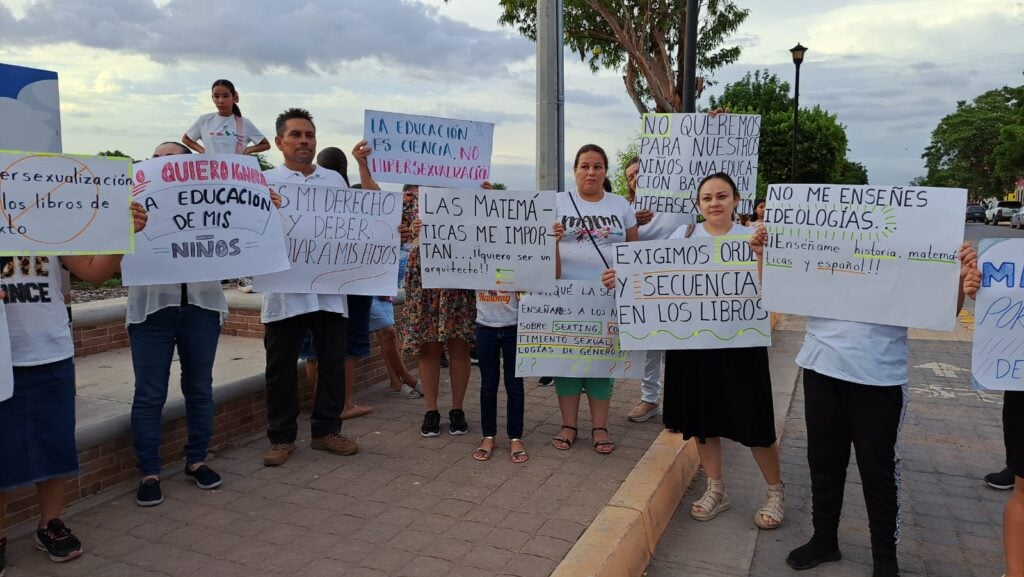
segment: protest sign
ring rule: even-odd
[[[9,333],[4,306],[0,302],[0,403],[12,397],[13,393],[13,371],[11,346]]]
[[[370,169],[376,181],[454,188],[478,188],[483,181],[489,180],[494,126],[490,123],[366,110],[364,117],[364,137],[373,151],[368,160]]]
[[[555,239],[551,230],[555,220],[555,192],[531,192],[477,189],[422,189],[419,194],[421,226],[420,231],[420,251],[423,288],[452,288],[512,291],[553,289],[555,285]]]
[[[954,325],[959,269],[958,251],[963,238],[966,190],[958,189],[856,185],[804,184],[769,186],[765,214],[766,227],[769,235],[765,256],[763,303],[771,311],[898,326],[950,330]]]
[[[756,188],[761,117],[757,115],[719,114],[713,117],[703,113],[649,113],[643,115],[639,155],[636,208],[668,213],[699,214],[696,203],[699,182],[706,176],[720,172],[727,173],[734,181],[743,201],[738,212],[750,213]]]
[[[605,288],[598,282],[587,281],[559,280],[554,291],[542,291],[527,293],[520,300],[517,334],[516,376],[541,376],[615,378],[639,378],[643,375],[644,353],[637,351],[622,351],[618,345],[618,328],[615,317],[614,290]]]
[[[984,239],[980,241],[978,263],[981,274],[981,287],[977,294],[972,359],[972,380],[976,387],[989,390],[1024,391],[1024,239]]]
[[[395,192],[320,186],[289,182],[271,182],[271,186],[282,196],[281,212],[287,239],[287,252],[291,270],[254,277],[254,289],[263,292],[280,292],[330,294],[395,295],[400,240],[397,229],[401,220],[402,204],[400,193]]]
[[[128,158],[98,157],[45,153],[0,151],[0,255],[116,254],[133,252],[133,225],[129,207],[131,196],[131,162]]]
[[[625,350],[711,349],[769,346],[771,342],[769,313],[761,305],[756,259],[747,242],[750,237],[721,236],[672,240],[615,244],[616,305],[620,345]]]
[[[218,155],[175,155],[156,158],[135,165],[135,199],[148,213],[147,225],[136,237],[136,253],[125,257],[122,262],[123,283],[128,286],[210,281],[284,270],[288,268],[283,234],[269,195],[266,181],[255,157],[222,154]]]

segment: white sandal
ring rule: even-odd
[[[729,509],[731,505],[725,493],[724,483],[720,480],[716,480],[709,478],[707,480],[707,487],[702,497],[693,503],[690,510],[690,514],[695,520],[702,521],[709,521],[720,513]]]
[[[784,500],[784,484],[780,483],[775,485],[769,484],[766,501],[762,507],[755,515],[755,523],[760,529],[767,530],[775,529],[782,525],[784,514],[783,506]],[[771,521],[764,521],[765,517]]]

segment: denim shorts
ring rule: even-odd
[[[73,358],[37,366],[14,367],[14,397],[0,403],[0,493],[36,483],[77,474],[79,470],[75,433],[75,372]]]
[[[371,302],[375,297],[360,295],[347,295],[348,309],[347,338],[346,349],[348,358],[357,359],[362,359],[370,356],[369,322],[371,307]]]
[[[370,315],[368,328],[370,333],[386,328],[395,324],[393,303],[389,300],[383,300],[379,298],[374,298],[370,311]]]

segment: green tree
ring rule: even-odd
[[[678,112],[682,110],[683,62],[686,21],[686,0],[564,0],[564,41],[595,73],[603,68],[621,72],[626,90],[639,112]],[[729,36],[736,31],[749,15],[749,10],[738,8],[732,0],[703,0],[697,41],[698,69],[709,79],[715,71],[738,60],[742,49],[738,46],[724,46]],[[499,0],[502,12],[498,22],[513,27],[531,40],[536,40],[537,0]]]
[[[625,170],[630,159],[639,155],[640,149],[640,134],[636,133],[624,148],[620,149],[616,155],[617,167],[618,169],[612,177],[612,188],[615,193],[624,197],[628,198],[629,194],[627,180],[625,174]]]
[[[1001,198],[1012,187],[1015,177],[1024,176],[1021,172],[1024,166],[1020,161],[1021,127],[1024,123],[1024,85],[987,91],[970,102],[958,101],[955,111],[941,119],[932,133],[930,143],[922,155],[927,169],[926,182],[932,186],[954,186],[968,189],[973,198]]]
[[[258,162],[261,170],[268,170],[274,168],[274,164],[270,162],[267,158],[265,154],[261,153],[254,153],[253,155]]]
[[[119,150],[115,150],[111,151],[110,150],[99,152],[98,151],[97,156],[108,157],[115,157],[130,158],[129,155]]]
[[[507,186],[503,183],[499,182],[492,182],[490,187],[494,190],[507,190]]]
[[[747,73],[740,81],[726,85],[720,97],[710,99],[711,108],[723,107],[732,112],[758,114],[762,116],[758,168],[758,197],[763,197],[768,184],[786,182],[867,184],[867,170],[863,165],[846,159],[848,142],[844,127],[835,115],[818,106],[800,109],[796,175],[792,175],[793,100],[790,95],[790,85],[765,69]]]

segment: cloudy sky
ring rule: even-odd
[[[58,71],[60,83],[64,151],[82,154],[117,148],[137,158],[147,157],[157,142],[177,139],[199,114],[215,111],[209,97],[209,84],[217,78],[233,79],[241,94],[240,108],[266,133],[271,135],[275,115],[288,106],[308,107],[316,117],[320,146],[336,145],[347,150],[361,137],[364,108],[495,122],[494,179],[515,188],[534,188],[536,52],[533,43],[497,25],[497,0],[366,0],[286,2],[259,0],[0,0],[0,62]],[[902,184],[925,172],[920,156],[937,121],[963,101],[990,89],[1024,83],[1024,4],[1019,0],[817,0],[798,3],[781,0],[736,0],[752,13],[734,40],[745,47],[741,61],[716,75],[722,85],[753,69],[767,68],[790,81],[794,72],[788,49],[798,41],[810,48],[801,73],[801,104],[818,104],[838,114],[850,137],[850,157],[867,165],[873,184]],[[566,53],[566,155],[585,142],[597,142],[611,151],[619,150],[637,131],[639,118],[615,72],[591,73],[574,55]]]

